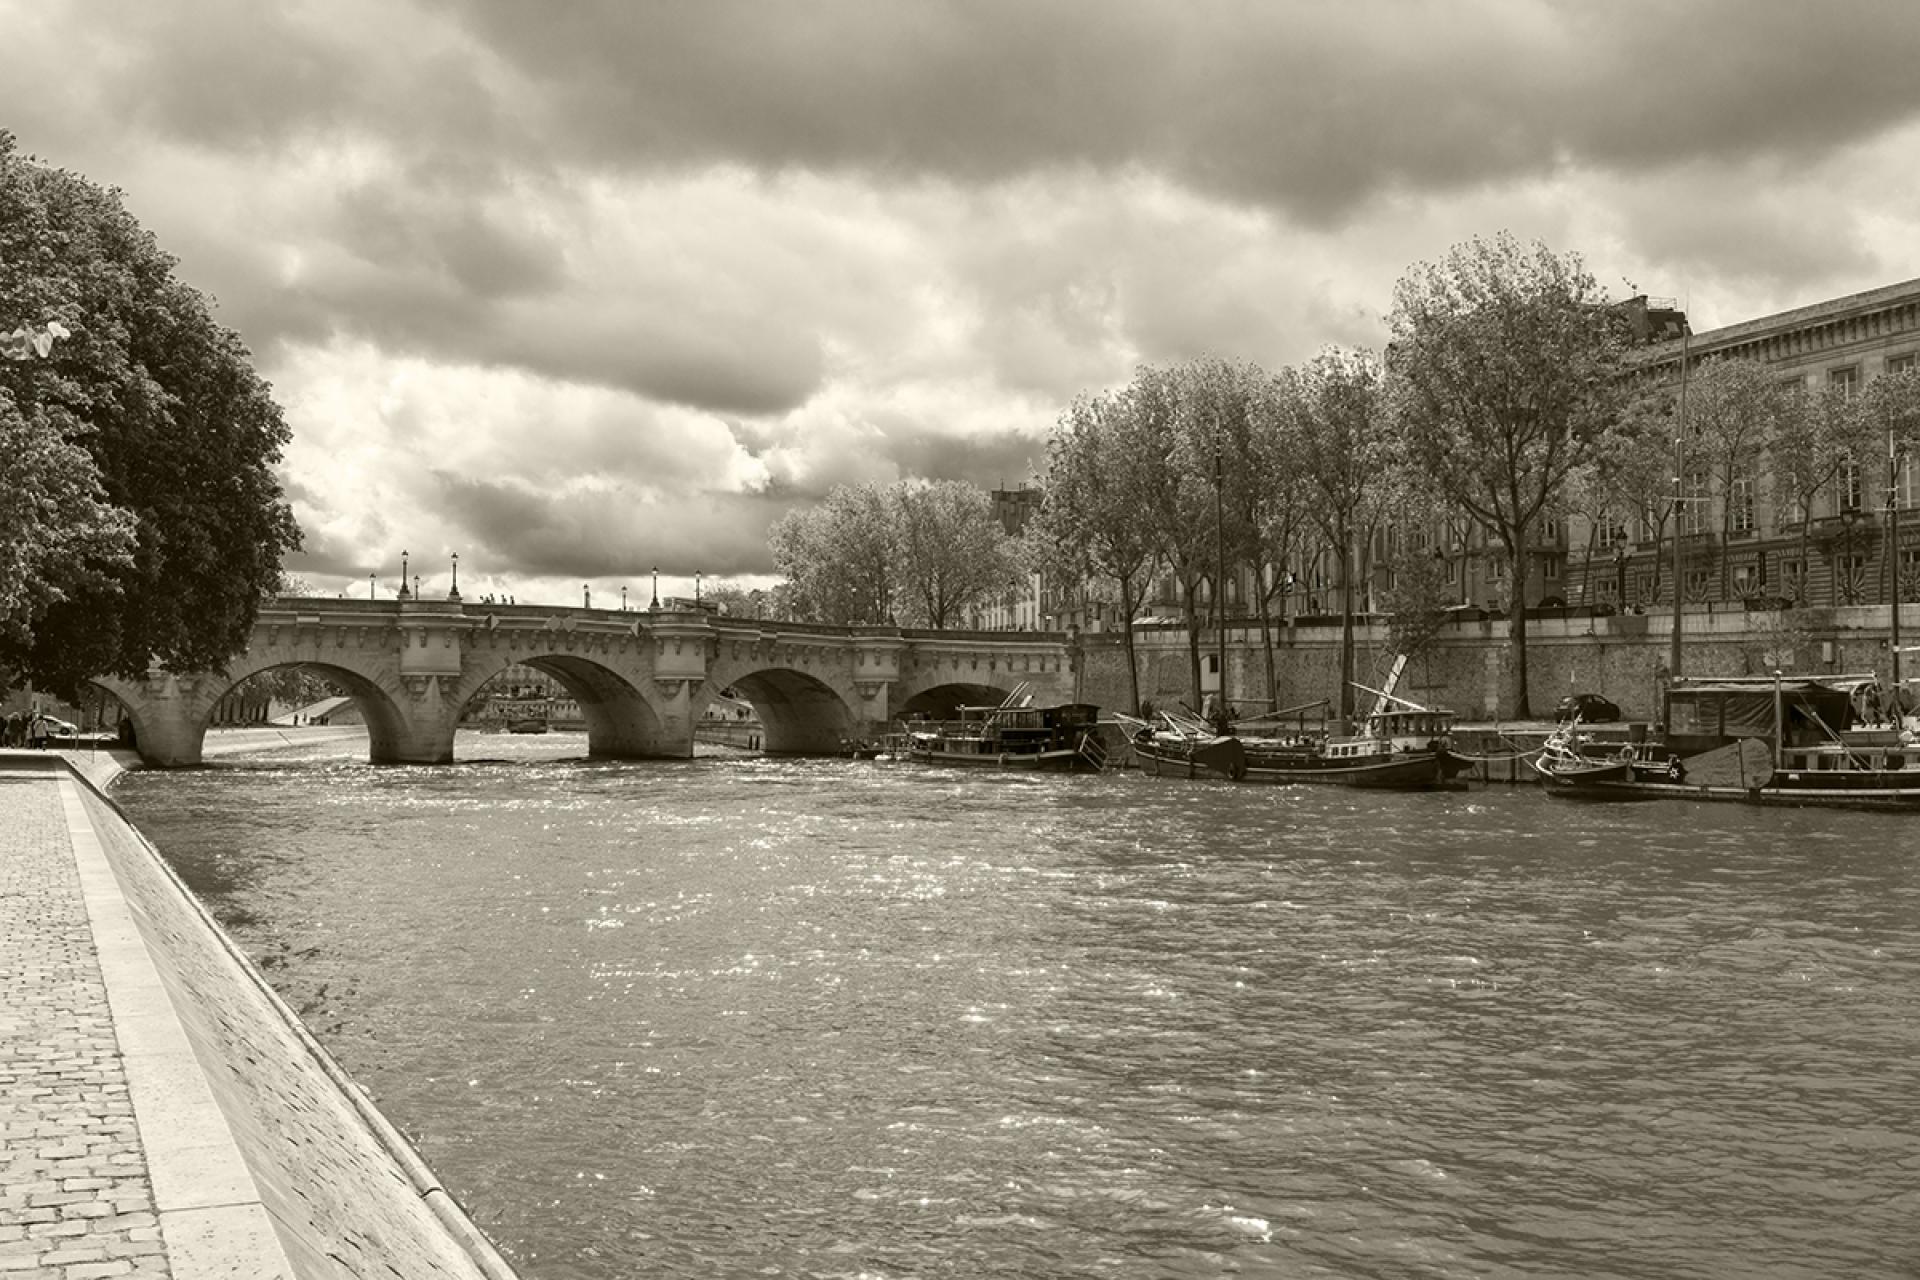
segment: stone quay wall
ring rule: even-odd
[[[267,1212],[294,1276],[308,1278],[389,1276],[512,1279],[515,1274],[399,1133],[318,1043],[151,846],[103,794],[82,785],[88,817],[114,871],[210,1089]]]
[[[1892,674],[1891,616],[1886,605],[1765,612],[1689,610],[1682,622],[1683,675],[1752,675],[1779,669],[1803,675],[1871,674],[1888,683]],[[1628,719],[1655,721],[1671,648],[1671,615],[1538,616],[1529,620],[1528,666],[1530,711],[1544,717],[1568,693],[1598,693],[1617,703]],[[1512,653],[1506,620],[1449,622],[1429,651],[1410,661],[1398,691],[1417,701],[1454,710],[1470,720],[1513,718]],[[1281,706],[1338,698],[1340,629],[1337,623],[1276,627],[1274,663]],[[1135,633],[1141,697],[1161,707],[1193,701],[1186,631],[1170,626],[1137,629]],[[1125,710],[1129,702],[1124,645],[1117,633],[1083,634],[1079,697],[1111,710]],[[1258,623],[1227,628],[1227,693],[1243,711],[1267,697],[1266,662]],[[1377,623],[1356,627],[1355,680],[1377,687],[1395,658],[1387,626]],[[1902,648],[1909,637],[1920,643],[1920,604],[1901,611]],[[1213,687],[1204,666],[1218,648],[1217,632],[1202,633],[1203,687]],[[1902,658],[1902,676],[1920,676],[1920,651]]]

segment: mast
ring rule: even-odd
[[[1670,639],[1669,680],[1679,677],[1682,670],[1682,631],[1683,585],[1682,568],[1684,448],[1688,375],[1690,326],[1683,318],[1679,398],[1674,447],[1673,511],[1674,527],[1672,567],[1674,604]]]

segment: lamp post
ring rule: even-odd
[[[369,577],[369,600],[377,600],[377,582],[376,575],[370,572]]]
[[[1675,426],[1673,494],[1674,533],[1672,554],[1673,584],[1673,616],[1670,637],[1669,676],[1677,679],[1682,673],[1682,625],[1684,586],[1683,535],[1683,501],[1684,449],[1687,415],[1687,396],[1690,354],[1690,324],[1683,323],[1678,408]]]
[[[420,591],[420,580],[419,575],[414,575],[413,580],[413,597],[417,599]]]
[[[621,588],[621,612],[628,612],[628,588],[623,584]]]
[[[458,563],[459,557],[457,552],[451,554],[452,569],[451,586],[448,599],[453,600],[461,599],[458,587]]]
[[[410,598],[408,587],[408,552],[403,549],[402,556],[402,571],[399,598],[403,600]]]
[[[656,564],[652,569],[652,596],[650,609],[655,610],[659,609],[658,582],[658,568]]]
[[[1223,528],[1223,476],[1221,448],[1217,436],[1219,424],[1215,422],[1216,435],[1214,457],[1216,544],[1216,574],[1215,591],[1217,614],[1217,657],[1218,679],[1216,732],[1225,733],[1231,722],[1227,693],[1226,589]]]
[[[1888,533],[1885,557],[1891,564],[1891,594],[1889,648],[1891,657],[1891,675],[1896,727],[1904,727],[1904,701],[1902,694],[1900,615],[1903,598],[1899,514],[1900,499],[1899,482],[1904,450],[1896,439],[1892,409],[1889,403],[1887,414],[1889,469],[1887,489],[1887,515]]]
[[[583,608],[591,608],[591,595],[590,584],[583,584]]]
[[[702,576],[700,571],[696,571],[695,578],[695,595],[694,599],[697,607],[701,598],[701,580]]]

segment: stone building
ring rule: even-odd
[[[1680,581],[1688,610],[1741,610],[1784,602],[1816,606],[1883,604],[1892,599],[1896,580],[1903,600],[1920,599],[1920,513],[1914,512],[1914,460],[1881,447],[1850,461],[1814,499],[1805,529],[1797,505],[1786,498],[1762,449],[1725,475],[1688,456],[1680,450]],[[1667,384],[1678,385],[1683,361],[1691,372],[1714,358],[1761,361],[1786,389],[1826,387],[1848,396],[1878,377],[1913,365],[1920,356],[1920,278],[1656,344],[1636,363]],[[1565,571],[1570,603],[1671,609],[1674,555],[1672,536],[1643,518],[1597,528],[1577,518],[1568,521],[1572,565]],[[1898,547],[1889,535],[1900,524]]]

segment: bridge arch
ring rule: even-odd
[[[687,756],[689,750],[668,730],[648,680],[641,680],[603,660],[565,652],[532,653],[518,651],[472,664],[455,689],[456,717],[487,682],[513,665],[523,665],[553,677],[574,698],[586,723],[590,757],[625,759]]]
[[[729,678],[725,687],[754,707],[764,729],[762,749],[769,754],[823,755],[841,752],[847,739],[858,736],[860,717],[841,692],[819,677],[790,667],[767,667]],[[718,692],[718,686],[709,685],[708,699]]]
[[[346,692],[359,710],[368,732],[371,763],[403,762],[417,758],[419,729],[398,699],[399,692],[375,675],[348,663],[270,654],[244,655],[224,672],[207,672],[184,678],[153,672],[143,685],[114,678],[96,678],[92,683],[119,700],[132,724],[135,745],[147,763],[167,767],[196,765],[202,762],[206,734],[218,705],[234,688],[260,675],[279,669],[302,668],[320,673]]]
[[[896,719],[946,720],[959,718],[959,708],[967,706],[999,705],[1015,690],[1012,686],[1003,688],[992,684],[967,681],[948,681],[921,688],[898,701],[893,713]]]

